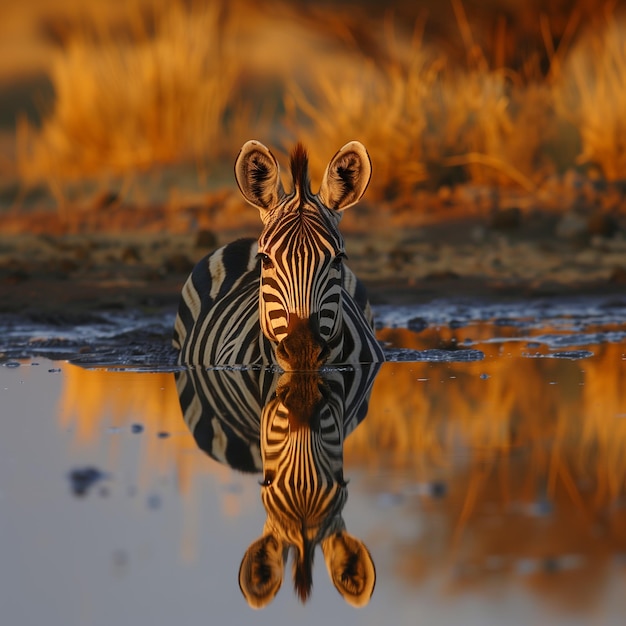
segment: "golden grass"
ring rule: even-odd
[[[419,139],[427,125],[425,104],[434,74],[423,51],[417,50],[408,70],[397,63],[382,69],[371,61],[351,67],[340,75],[321,67],[314,67],[315,95],[307,97],[295,82],[290,85],[289,110],[296,121],[292,121],[293,134],[299,136],[310,149],[313,167],[321,174],[329,156],[329,147],[337,149],[352,139],[358,138],[368,149],[376,173],[370,186],[375,197],[385,197],[410,193],[417,184],[426,180],[428,176],[424,161],[423,148]],[[307,117],[307,123],[302,124],[301,117]]]
[[[493,42],[485,39],[484,28],[473,28],[460,0],[452,2],[457,24],[450,26],[448,36],[462,41],[466,59],[453,56],[449,48],[428,37],[428,21],[418,20],[413,31],[389,17],[381,23],[361,12],[339,7],[333,12],[275,1],[262,10],[249,0],[229,3],[137,0],[124,12],[87,12],[78,26],[64,34],[50,71],[56,98],[40,129],[23,121],[17,138],[20,173],[26,181],[47,180],[59,189],[67,179],[116,173],[124,175],[170,163],[208,164],[208,168],[233,159],[242,141],[254,137],[285,152],[295,140],[304,140],[311,150],[313,174],[319,176],[330,155],[345,142],[356,138],[366,144],[375,165],[370,200],[409,199],[417,187],[472,181],[477,184],[518,186],[533,192],[550,175],[581,164],[594,165],[610,180],[625,177],[624,116],[626,105],[626,54],[623,19],[609,13],[602,27],[576,43],[579,17],[555,28],[563,37],[560,48],[553,47],[551,30],[558,21],[537,13],[536,39],[543,39],[554,66],[546,75],[538,70],[537,56],[530,55],[514,67],[506,67],[506,60],[516,56],[506,45],[517,33],[501,19]],[[580,141],[565,141],[559,133],[568,123]],[[533,16],[525,12],[525,30]],[[581,154],[571,150],[581,144]]]
[[[468,50],[468,62],[461,67],[423,44],[421,35],[415,36],[408,46],[398,45],[391,28],[387,28],[382,64],[367,60],[337,69],[313,65],[314,91],[308,96],[294,83],[287,90],[294,102],[294,129],[305,117],[309,122],[299,133],[313,149],[314,153],[322,152],[325,146],[339,146],[353,138],[359,138],[369,149],[376,174],[372,184],[374,197],[409,196],[418,185],[429,179],[436,185],[446,178],[458,182],[468,179],[480,184],[517,184],[530,191],[550,171],[543,153],[551,137],[552,113],[551,92],[548,85],[503,68],[493,69],[472,38],[471,30],[460,3],[455,2],[458,13],[459,26]],[[455,175],[449,172],[453,167],[461,171]]]
[[[583,151],[576,158],[579,163],[596,167],[601,175],[610,180],[626,178],[626,94],[626,22],[609,14],[604,21],[602,30],[592,30],[576,45],[564,63],[563,74],[554,94],[563,116],[579,131]]]
[[[138,9],[130,13],[127,25],[129,32],[121,37],[105,31],[95,34],[89,29],[75,33],[54,59],[51,75],[56,94],[53,112],[45,119],[41,129],[23,125],[20,145],[20,167],[28,180],[42,174],[47,177],[79,177],[104,171],[117,173],[145,169],[154,165],[220,156],[225,145],[224,127],[225,117],[240,70],[233,58],[226,58],[222,50],[222,12],[218,3],[184,5],[176,2],[160,8],[154,15],[154,23],[149,31],[144,17]]]

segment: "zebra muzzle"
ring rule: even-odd
[[[319,331],[319,324],[316,316],[312,316],[307,319],[300,318],[295,314],[290,314],[287,335],[277,346],[276,353],[279,362],[283,369],[293,371],[304,371],[315,370],[325,363],[331,353],[326,341],[321,338]]]
[[[322,378],[315,372],[290,372],[282,374],[278,382],[276,392],[277,396],[288,412],[289,423],[292,430],[296,430],[305,426],[314,432],[318,432],[320,425],[320,413],[321,407],[328,399],[329,391],[325,386]]]

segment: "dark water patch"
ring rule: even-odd
[[[572,350],[570,351],[563,351],[548,353],[522,353],[522,356],[529,358],[538,358],[578,360],[593,357],[594,353],[587,350]]]
[[[535,341],[529,341],[526,345],[527,348],[531,349],[535,349],[541,347],[541,345],[539,342]]]
[[[577,347],[599,345],[605,343],[623,343],[626,339],[626,330],[600,330],[600,331],[584,333],[549,333],[531,336],[509,337],[493,337],[476,341],[465,342],[471,345],[475,343],[486,344],[495,344],[511,342],[521,342],[525,343],[527,348],[532,349],[537,349],[543,346],[547,347],[552,350],[559,350],[563,348],[573,348]],[[626,324],[626,319],[621,323]]]
[[[604,343],[619,343],[626,340],[626,331],[601,331],[590,333],[562,334],[550,334],[540,335],[533,337],[533,341],[540,343],[554,349],[570,347],[596,345]]]
[[[0,354],[7,358],[26,358],[39,355],[56,360],[65,359],[77,355],[107,348],[126,348],[130,346],[167,345],[171,340],[174,318],[171,313],[149,314],[139,311],[124,311],[122,312],[104,312],[96,314],[61,314],[28,313],[21,315],[10,313],[0,315],[0,327],[3,331],[0,340]]]
[[[74,328],[82,326],[109,326],[114,325],[114,321],[107,318],[105,314],[67,311],[61,312],[35,311],[27,313],[20,318],[34,326],[53,328]]]
[[[428,321],[421,317],[410,318],[407,322],[407,327],[411,330],[415,332],[420,332],[428,327],[429,324]],[[380,328],[383,328],[382,323]]]
[[[448,326],[452,329],[458,329],[467,326],[467,322],[463,320],[452,319],[448,324]]]
[[[473,349],[446,350],[438,349],[416,350],[398,348],[385,350],[385,357],[388,362],[470,362],[483,360],[485,356],[482,351]]]
[[[174,315],[167,313],[147,314],[137,310],[111,313],[66,315],[30,314],[19,316],[12,314],[0,315],[0,326],[3,330],[0,340],[0,359],[13,361],[41,356],[53,360],[65,360],[92,367],[103,365],[154,365],[159,366],[176,364],[177,353],[171,345]]]
[[[122,346],[103,346],[86,353],[72,355],[67,360],[73,364],[89,368],[105,367],[120,368],[151,369],[162,371],[176,371],[178,352],[169,344],[148,342]]]
[[[429,326],[457,326],[480,322],[491,322],[496,326],[507,327],[538,328],[550,326],[578,332],[590,327],[622,324],[626,323],[626,298],[604,298],[577,297],[553,299],[543,298],[526,301],[494,302],[459,300],[437,300],[421,305],[410,305],[396,306],[386,305],[374,307],[378,327],[391,328],[408,328],[412,330],[422,330]]]
[[[92,466],[86,466],[88,467],[77,468],[70,471],[68,477],[71,489],[73,494],[78,497],[85,497],[91,489],[96,485],[109,478],[107,474]]]
[[[492,321],[496,327],[504,327],[523,328],[527,327],[532,323],[526,319],[504,318],[497,318]]]

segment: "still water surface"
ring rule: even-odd
[[[285,623],[400,624],[622,624],[626,610],[626,324],[623,305],[598,308],[571,305],[560,311],[520,308],[476,313],[476,309],[378,310],[385,327],[378,331],[392,361],[384,364],[375,379],[367,415],[345,439],[343,469],[349,496],[342,513],[348,531],[365,543],[376,566],[376,586],[369,606],[358,610],[346,604],[330,582],[320,548],[315,554],[312,597],[303,607],[294,593],[289,562],[281,590],[268,607],[254,613],[238,589],[238,571],[245,550],[261,534],[266,517],[260,495],[261,474],[241,474],[203,452],[183,417],[174,372],[161,367],[93,368],[38,357],[6,361],[0,368],[0,622],[9,626],[205,623],[236,624],[281,624]]]

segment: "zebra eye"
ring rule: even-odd
[[[264,269],[270,269],[274,267],[274,265],[271,259],[267,254],[260,252],[257,254],[257,258],[261,260]]]
[[[332,265],[336,268],[340,268],[342,264],[344,259],[348,257],[347,256],[346,254],[342,252],[341,252],[336,255],[332,261]]]
[[[273,483],[274,477],[274,472],[269,470],[265,473],[263,481],[262,480],[259,484],[263,487],[269,487]]]
[[[340,470],[336,473],[335,478],[336,481],[340,487],[344,488],[348,485],[348,481],[344,479],[343,470]]]

